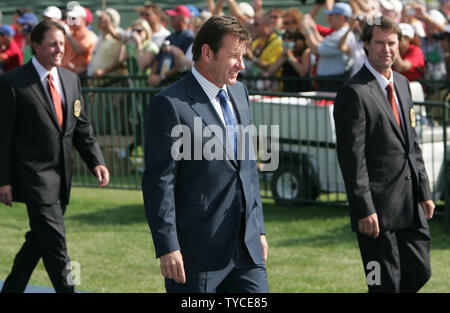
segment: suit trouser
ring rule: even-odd
[[[408,293],[417,292],[428,280],[431,276],[430,255],[430,236],[428,224],[420,225],[417,221],[414,226],[394,231],[382,231],[376,239],[357,232],[357,236],[367,280],[368,288],[370,293],[381,292],[395,293],[404,292]],[[378,268],[373,264],[379,264],[379,273],[375,272]],[[378,281],[376,275],[380,275]]]
[[[186,272],[186,284],[180,284],[171,279],[165,279],[166,292],[171,293],[262,293],[269,293],[267,275],[265,264],[255,264],[252,259],[244,242],[245,222],[245,212],[241,217],[241,222],[239,234],[235,243],[235,249],[232,257],[228,265],[223,269],[215,271],[195,273]]]
[[[19,293],[24,292],[33,271],[42,256],[44,265],[56,292],[74,292],[74,286],[70,282],[70,278],[69,257],[67,253],[63,216],[67,207],[59,201],[55,204],[51,205],[43,205],[27,204],[27,208],[31,230],[25,234],[25,242],[15,258],[12,270],[5,281],[2,291],[4,293]]]

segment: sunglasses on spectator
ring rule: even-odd
[[[270,18],[274,19],[278,19],[280,17],[277,15],[270,15]]]
[[[295,20],[290,20],[292,21],[284,21],[283,24],[284,25],[297,24]]]
[[[149,17],[150,15],[150,13],[144,12],[140,12],[140,16],[142,16]]]
[[[137,32],[140,33],[144,30],[142,29],[132,29],[133,32]]]

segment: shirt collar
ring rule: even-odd
[[[226,86],[225,84],[222,88],[218,87],[206,78],[197,70],[195,66],[192,66],[191,72],[197,80],[202,88],[203,89],[210,100],[211,101],[216,98],[218,94],[220,89],[223,89],[227,95],[228,98],[228,94]]]
[[[388,79],[380,73],[374,68],[373,67],[367,59],[365,62],[365,65],[369,70],[375,77],[382,90],[385,90],[388,84],[391,83],[393,87],[394,85],[393,75],[393,71],[391,68],[391,75],[389,79]]]
[[[32,59],[32,63],[37,71],[41,81],[45,81],[49,72],[47,69],[42,66],[36,58],[35,55]],[[52,80],[54,81],[58,76],[58,72],[56,67],[53,67],[50,71],[50,72],[52,75]]]

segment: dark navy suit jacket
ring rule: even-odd
[[[153,238],[157,257],[179,249],[183,257],[186,272],[202,272],[223,269],[230,261],[239,231],[241,215],[241,207],[245,206],[245,243],[251,257],[255,264],[264,264],[260,240],[260,235],[265,233],[257,169],[255,160],[242,160],[237,162],[227,159],[206,160],[203,155],[194,159],[194,144],[201,145],[202,150],[211,138],[194,138],[194,117],[202,117],[201,132],[207,128],[215,134],[214,129],[220,126],[224,132],[224,126],[207,96],[191,72],[153,98],[147,111],[145,123],[145,169],[142,184],[146,214]],[[244,126],[251,124],[251,112],[246,88],[239,81],[236,85],[228,86],[228,93],[237,113],[238,122]],[[173,127],[181,125],[190,131],[184,133],[192,144],[191,159],[187,158],[176,161],[172,155],[174,145],[181,136],[171,136]],[[223,143],[223,138],[218,138],[218,142]]]

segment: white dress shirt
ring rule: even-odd
[[[195,66],[192,66],[191,72],[197,80],[204,91],[208,97],[213,106],[215,110],[218,114],[223,124],[226,126],[226,123],[224,118],[223,113],[218,95],[220,88],[218,87],[207,79],[201,74],[196,70]],[[227,89],[225,84],[222,88],[225,92],[227,96],[232,111],[236,121],[237,121],[236,113],[235,112],[231,101],[230,100]]]
[[[404,127],[404,124],[402,110],[395,91],[394,85],[393,72],[391,68],[391,74],[389,80],[374,68],[372,66],[368,60],[365,60],[365,65],[369,70],[375,77],[385,96],[387,99],[387,92],[386,87],[387,87],[389,83],[391,83],[394,89],[394,95],[396,103],[398,109],[400,114],[399,114],[402,127]]]
[[[33,57],[32,59],[32,63],[36,70],[39,76],[42,85],[49,99],[53,99],[49,93],[48,88],[48,78],[47,78],[49,71],[42,66],[36,58],[37,57]],[[64,108],[66,103],[66,102],[60,79],[58,73],[57,69],[58,68],[54,67],[50,70],[50,72],[52,76],[52,80],[53,84],[60,95],[62,100],[62,104]]]

